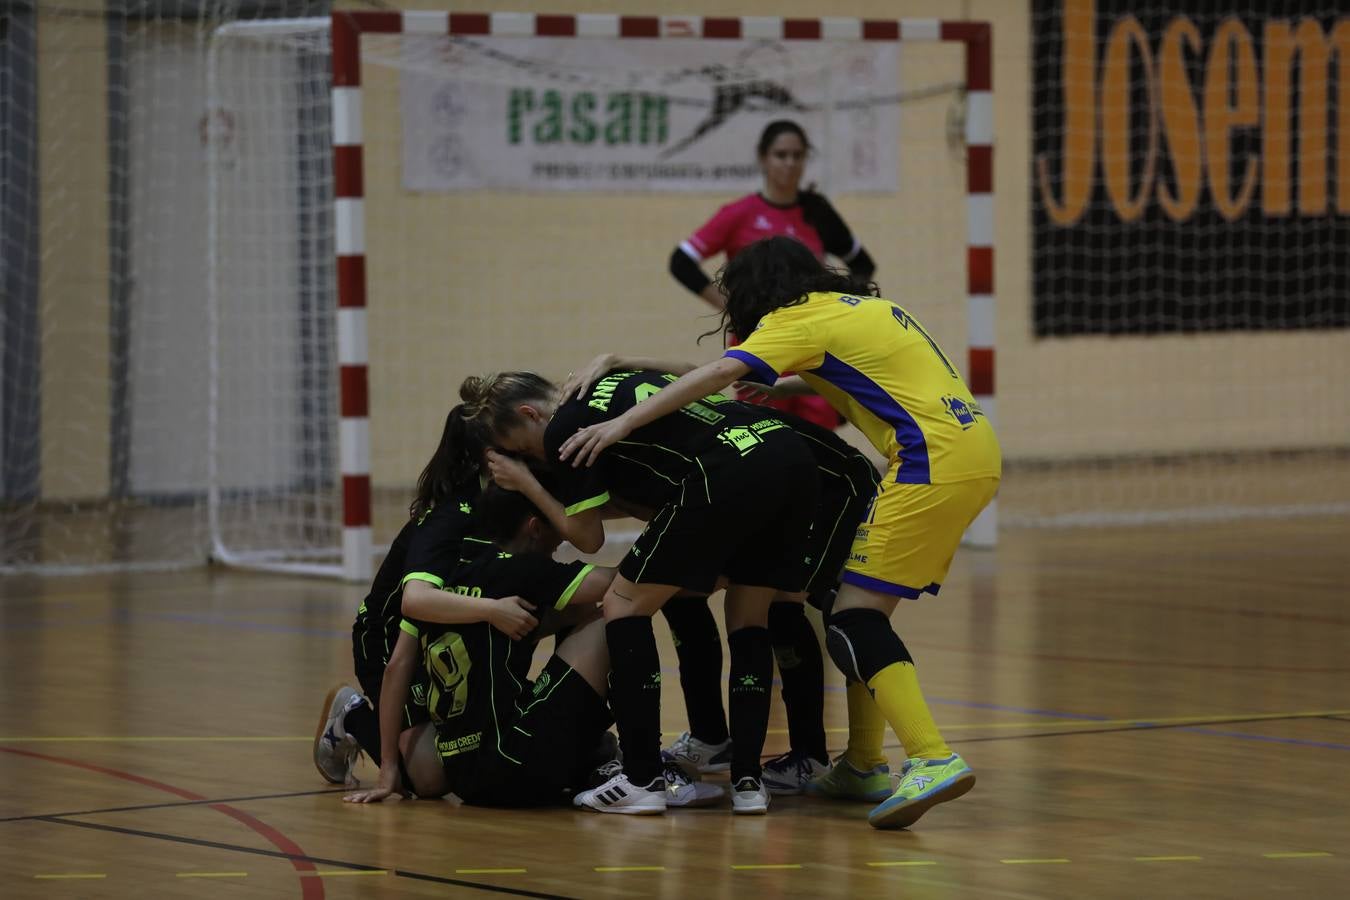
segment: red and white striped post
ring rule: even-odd
[[[367,581],[371,576],[372,564],[370,450],[363,181],[361,86],[359,43],[361,30],[353,17],[335,13],[332,20],[332,122],[335,198],[335,229],[338,313],[337,317],[340,426],[339,453],[343,503],[342,576],[347,581]]]
[[[611,14],[567,14],[364,11],[332,13],[334,159],[337,191],[339,332],[342,421],[341,459],[344,485],[344,574],[357,580],[370,577],[370,496],[362,168],[359,40],[362,33],[402,33],[524,37],[687,39],[764,39],[788,41],[958,41],[964,44],[967,99],[968,195],[967,291],[969,307],[969,382],[985,415],[994,422],[994,375],[992,30],[988,23],[931,19],[871,20],[836,17],[808,18],[756,17],[633,16]],[[966,534],[970,544],[993,545],[996,532],[996,509],[992,503]]]

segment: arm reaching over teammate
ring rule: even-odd
[[[571,460],[574,467],[592,465],[602,451],[631,434],[634,430],[701,398],[724,389],[751,371],[749,365],[736,358],[724,357],[692,370],[641,403],[634,406],[616,418],[580,429],[561,444],[559,456],[564,461]]]
[[[679,375],[693,370],[696,366],[686,362],[661,361],[645,357],[626,356],[610,353],[604,353],[593,358],[582,370],[570,374],[562,389],[560,396],[564,400],[584,397],[592,385],[606,374],[617,369],[645,369],[671,373]]]
[[[600,509],[588,510],[569,516],[564,506],[542,485],[526,463],[520,459],[489,449],[485,456],[490,477],[497,484],[505,489],[522,493],[543,513],[549,522],[562,534],[563,538],[585,553],[596,553],[604,543],[603,514]]]
[[[471,597],[442,590],[425,581],[410,580],[405,583],[403,602],[404,614],[421,621],[442,624],[464,624],[486,622],[514,640],[519,640],[529,634],[539,623],[534,614],[536,607],[517,595],[499,598]]]

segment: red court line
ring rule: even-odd
[[[200,801],[208,798],[186,790],[135,774],[107,768],[76,760],[52,756],[14,748],[0,747],[0,751],[16,755],[74,767],[125,780],[175,795],[188,800]],[[238,821],[262,836],[284,853],[303,858],[308,855],[300,846],[275,828],[240,810],[226,804],[215,803],[209,807]],[[306,859],[292,857],[289,861],[301,877],[302,897],[306,900],[323,900],[325,893],[321,878],[303,876],[316,872],[315,864]]]

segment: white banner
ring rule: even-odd
[[[404,186],[411,191],[434,192],[489,188],[585,191],[707,191],[725,194],[756,189],[761,180],[754,150],[762,128],[773,119],[790,118],[804,127],[815,148],[805,179],[831,193],[897,191],[898,95],[898,46],[891,43],[785,42],[781,41],[405,37],[401,44]]]

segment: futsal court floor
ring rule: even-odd
[[[962,550],[939,598],[903,604],[894,621],[911,648],[940,727],[979,775],[967,797],[932,811],[909,831],[877,832],[865,823],[866,806],[777,797],[766,817],[733,817],[726,807],[648,818],[605,816],[564,809],[508,812],[419,800],[352,807],[317,777],[309,755],[324,691],[350,674],[350,623],[364,589],[324,581],[202,568],[179,573],[0,580],[0,895],[5,898],[342,897],[822,897],[993,898],[1350,897],[1350,518],[1307,518],[1145,528],[1005,531],[996,551]],[[658,625],[666,671],[663,717],[668,739],[682,730],[683,712],[668,633]],[[846,722],[842,681],[830,670],[825,717],[832,748],[843,748]],[[787,746],[781,704],[775,699],[767,753]]]

